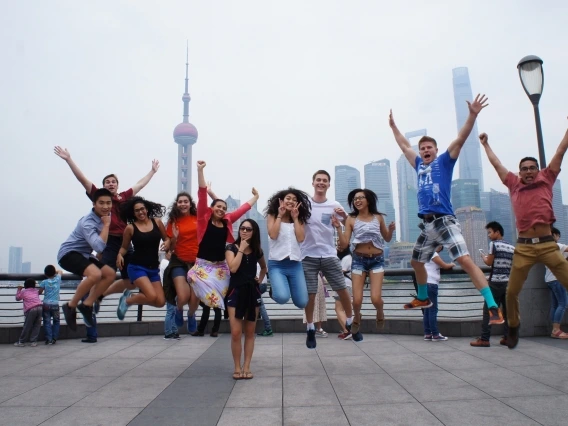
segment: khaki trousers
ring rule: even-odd
[[[568,262],[561,253],[556,242],[552,241],[550,242],[535,244],[525,244],[517,243],[513,257],[512,266],[506,298],[508,323],[509,327],[518,327],[520,323],[519,300],[519,295],[525,282],[530,270],[535,263],[544,263],[552,272],[560,283],[568,290]]]

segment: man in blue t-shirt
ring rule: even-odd
[[[460,226],[454,215],[451,199],[451,185],[453,170],[458,157],[475,123],[477,116],[487,104],[487,97],[478,95],[473,102],[466,101],[469,109],[469,116],[455,139],[444,153],[438,156],[437,140],[424,135],[419,142],[419,155],[413,150],[410,143],[399,130],[395,124],[391,110],[389,117],[389,123],[397,143],[410,164],[416,169],[418,178],[418,216],[423,220],[419,225],[422,231],[414,247],[411,264],[414,268],[418,285],[417,296],[409,303],[404,305],[404,309],[414,309],[429,308],[432,304],[428,297],[427,288],[427,274],[425,263],[430,262],[437,246],[442,245],[448,250],[453,261],[457,262],[467,273],[486,301],[490,314],[489,324],[500,324],[504,322],[501,312],[496,303],[483,273],[470,257]]]

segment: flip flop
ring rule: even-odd
[[[550,337],[552,338],[559,339],[568,339],[568,333],[562,332],[564,331],[559,330],[558,332],[554,333],[552,333]]]
[[[252,372],[248,371],[249,372],[243,372],[242,378],[246,380],[254,379],[252,378],[254,377]]]
[[[235,371],[232,376],[234,380],[239,380],[243,379],[243,372],[239,371]]]

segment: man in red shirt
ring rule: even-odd
[[[519,301],[518,297],[530,270],[535,263],[543,263],[551,270],[561,284],[568,290],[568,263],[562,255],[552,235],[551,227],[555,220],[552,204],[553,195],[552,190],[558,175],[563,158],[568,148],[568,131],[567,131],[548,167],[540,170],[538,162],[534,157],[525,157],[520,162],[518,175],[507,170],[503,165],[489,146],[487,134],[482,133],[479,137],[489,160],[497,172],[501,180],[509,189],[516,219],[519,237],[516,244],[506,298],[507,314],[509,329],[509,335],[507,339],[507,345],[511,350],[517,346],[519,337],[518,333],[520,322]]]
[[[119,183],[116,175],[110,174],[104,177],[102,182],[104,187],[110,191],[112,195],[111,221],[108,239],[106,246],[103,252],[98,255],[102,255],[101,262],[117,271],[116,261],[117,256],[122,244],[123,234],[126,224],[120,219],[120,205],[127,200],[135,195],[147,185],[159,168],[159,160],[153,160],[150,172],[140,179],[137,183],[127,190],[122,192],[118,192]],[[77,180],[82,184],[86,191],[87,197],[92,198],[92,194],[98,189],[82,172],[72,159],[68,150],[55,145],[54,150],[55,154],[66,161]],[[120,293],[126,290],[130,291],[134,288],[129,279],[127,271],[129,256],[132,252],[132,248],[130,247],[122,269],[120,270],[122,279],[116,281],[105,291],[104,296],[115,293]]]

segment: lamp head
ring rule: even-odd
[[[537,105],[543,92],[543,84],[544,80],[543,71],[543,60],[534,55],[529,55],[520,60],[517,66],[522,86],[533,105]]]

